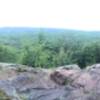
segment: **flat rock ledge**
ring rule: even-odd
[[[54,69],[49,69],[33,68],[31,67],[18,64],[14,64],[0,63],[0,100],[100,100],[100,64],[95,64],[91,66],[88,66],[86,69],[82,70],[80,69],[78,65],[71,65],[61,66]]]

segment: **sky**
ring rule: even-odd
[[[0,27],[40,27],[57,28],[73,29],[84,30],[100,30],[100,0],[0,0]]]

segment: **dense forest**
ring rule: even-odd
[[[23,64],[35,67],[41,67],[48,68],[61,66],[69,64],[77,64],[82,68],[84,68],[89,65],[96,63],[100,63],[100,32],[96,31],[85,31],[71,30],[59,29],[41,28],[0,28],[0,62],[7,62],[14,63]]]

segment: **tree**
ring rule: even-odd
[[[8,46],[0,45],[0,62],[16,62],[17,60],[17,54],[15,48],[14,48],[10,46]]]

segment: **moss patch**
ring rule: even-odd
[[[0,92],[0,100],[10,100],[12,99],[8,96],[6,95],[8,94],[4,93],[1,89]]]

